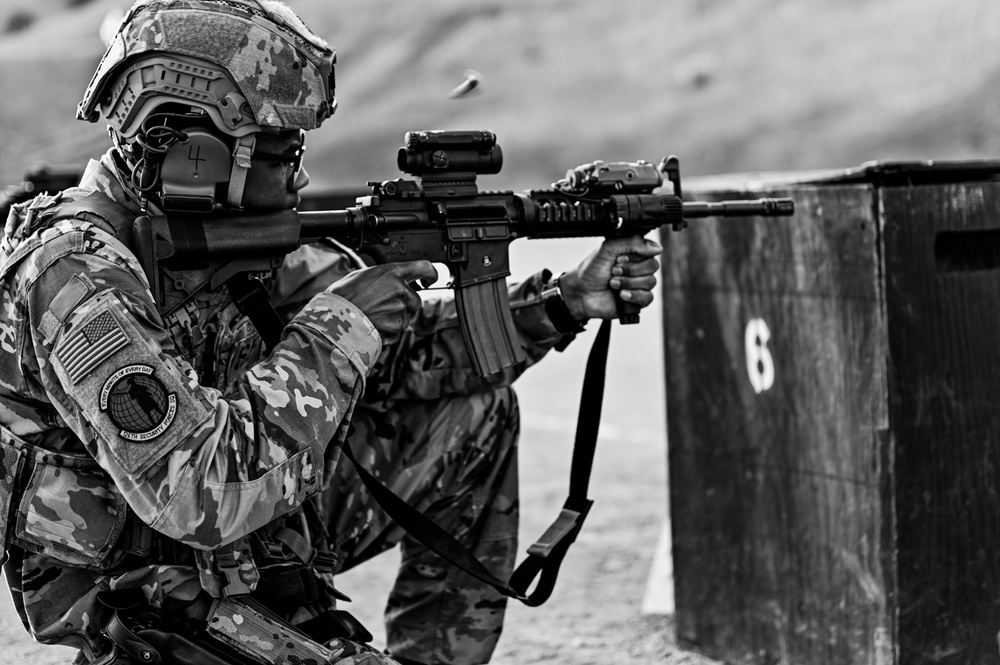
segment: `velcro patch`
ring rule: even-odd
[[[48,309],[42,315],[39,326],[39,330],[43,335],[44,343],[49,345],[61,328],[67,317],[87,296],[95,290],[91,280],[83,274],[76,274],[60,290],[50,302]]]
[[[89,278],[82,274],[77,274],[70,279],[50,302],[49,309],[60,323],[64,322],[69,313],[88,295],[95,289]]]
[[[141,442],[151,441],[165,432],[177,414],[177,395],[168,392],[161,380],[155,376],[153,367],[142,364],[133,364],[117,370],[106,380],[101,390],[99,404],[101,411],[106,412],[111,420],[119,429],[119,436],[130,441]]]
[[[75,384],[81,379],[120,349],[128,345],[129,341],[122,327],[110,312],[104,311],[78,330],[73,332],[54,352],[63,366],[70,381]]]

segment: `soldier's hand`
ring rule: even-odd
[[[616,296],[620,297],[626,302],[645,307],[652,303],[653,297],[652,290],[657,283],[656,276],[659,265],[657,258],[663,248],[655,241],[638,237],[607,240],[573,269],[565,273],[560,280],[560,288],[567,306],[574,317],[581,321],[591,318],[611,319],[617,317]]]
[[[422,301],[410,284],[418,281],[425,285],[432,284],[438,274],[429,261],[401,262],[370,267],[355,271],[330,286],[327,290],[350,301],[362,310],[381,335],[384,344],[391,344],[399,340],[402,333],[409,325],[411,318],[419,311]]]

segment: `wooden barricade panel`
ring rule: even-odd
[[[663,229],[663,305],[667,389],[671,510],[678,639],[708,655],[735,663],[832,664],[954,662],[996,662],[1000,576],[997,531],[1000,410],[991,407],[1000,394],[1000,296],[1000,272],[981,269],[990,252],[964,249],[958,234],[939,240],[941,231],[988,227],[1000,208],[1000,184],[983,180],[981,171],[1000,172],[1000,165],[948,165],[936,169],[918,164],[915,175],[894,165],[878,165],[834,177],[744,187],[714,183],[688,198],[707,200],[788,195],[797,201],[793,218],[696,219],[681,233]]]

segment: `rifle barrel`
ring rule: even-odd
[[[733,216],[788,216],[794,214],[794,201],[789,198],[763,198],[754,200],[735,200],[715,202],[706,202],[700,201],[683,203],[683,217],[688,218],[698,218],[716,216],[726,217]]]

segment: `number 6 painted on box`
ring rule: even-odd
[[[770,331],[763,319],[755,318],[748,322],[745,333],[745,344],[748,376],[756,394],[760,394],[773,386],[775,372],[773,359],[766,345],[770,338]]]

